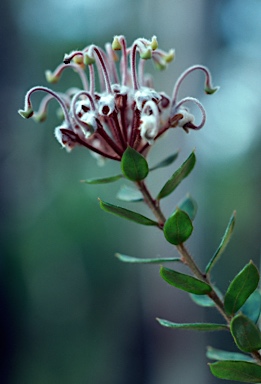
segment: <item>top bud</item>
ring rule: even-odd
[[[140,52],[140,57],[145,60],[151,59],[152,55],[151,49],[147,48],[149,49],[143,50]]]
[[[165,55],[165,59],[164,57],[166,63],[169,63],[173,61],[175,55],[175,51],[176,50],[173,49],[169,50],[168,54]]]
[[[91,65],[95,63],[95,59],[86,53],[84,55],[84,64],[87,65]]]
[[[157,37],[155,36],[153,36],[151,42],[151,46],[152,50],[156,50],[158,48],[158,44]]]
[[[213,94],[219,90],[219,87],[218,86],[214,88],[208,87],[206,86],[204,90],[206,94],[210,94],[209,95]]]
[[[57,83],[59,79],[59,76],[55,76],[50,70],[46,70],[45,73],[46,80],[50,83]]]
[[[115,36],[112,43],[112,49],[115,50],[121,50],[122,48],[119,40],[119,36]]]

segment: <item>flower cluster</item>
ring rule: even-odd
[[[191,129],[199,129],[204,125],[206,117],[204,108],[198,100],[192,97],[188,97],[178,100],[178,93],[181,83],[187,75],[196,70],[202,70],[205,75],[205,93],[213,94],[218,89],[212,87],[210,73],[206,67],[199,65],[194,66],[186,70],[177,80],[171,97],[162,92],[158,92],[153,89],[152,79],[144,73],[144,65],[147,60],[152,59],[157,69],[164,69],[174,59],[174,51],[165,52],[160,50],[155,36],[150,40],[139,38],[128,49],[125,37],[121,35],[114,37],[113,44],[107,43],[104,50],[94,45],[90,45],[80,51],[75,51],[65,55],[63,63],[53,72],[46,71],[47,82],[55,83],[59,80],[65,68],[71,68],[79,74],[82,84],[82,89],[70,88],[64,93],[55,92],[47,87],[37,86],[30,89],[25,96],[25,108],[18,111],[25,119],[33,116],[35,120],[42,121],[46,118],[48,102],[54,98],[59,102],[63,113],[63,123],[55,129],[55,136],[61,145],[69,151],[77,145],[85,146],[100,159],[107,158],[120,161],[127,147],[131,147],[145,156],[152,144],[156,140],[170,128],[181,127],[187,132]],[[46,94],[42,101],[38,112],[34,113],[31,100],[32,93],[43,90]],[[202,117],[200,124],[194,124],[194,117],[184,105],[189,102],[196,104],[201,111]],[[122,58],[119,61],[117,53],[120,49]],[[88,77],[85,71],[87,67]],[[98,88],[96,85],[98,77]]]

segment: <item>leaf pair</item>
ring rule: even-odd
[[[218,360],[217,362],[209,364],[212,374],[217,377],[223,379],[227,380],[231,380],[250,383],[261,383],[261,366],[255,363],[254,359],[247,355],[241,353],[224,351],[208,347],[207,353],[207,357],[211,359]]]
[[[121,166],[123,173],[117,175],[101,178],[92,178],[81,181],[88,184],[105,184],[113,182],[125,177],[130,180],[134,181],[138,181],[142,180],[147,177],[149,171],[153,171],[160,168],[165,167],[169,165],[176,160],[178,156],[178,152],[174,153],[151,168],[149,169],[146,159],[139,153],[129,146],[122,157]]]

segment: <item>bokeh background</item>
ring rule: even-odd
[[[140,35],[149,38],[155,34],[162,49],[176,48],[176,59],[164,73],[153,72],[156,89],[171,93],[176,78],[187,67],[197,63],[211,67],[214,84],[221,87],[219,92],[211,97],[203,95],[203,74],[194,74],[184,82],[181,95],[198,97],[207,108],[207,123],[203,130],[187,134],[175,130],[154,147],[149,158],[151,164],[180,148],[179,166],[195,147],[198,160],[195,171],[163,205],[165,212],[171,212],[185,193],[190,192],[200,205],[193,235],[188,246],[202,268],[217,248],[231,213],[237,209],[237,225],[233,239],[214,273],[214,279],[224,291],[235,274],[251,259],[259,263],[260,243],[261,131],[260,127],[261,77],[261,2],[257,0],[109,0],[0,0],[1,58],[0,168],[1,174],[0,208],[1,212],[0,231],[1,243],[0,254],[0,382],[11,384],[143,384],[220,383],[209,374],[205,353],[206,345],[231,350],[235,348],[231,339],[222,333],[205,335],[164,329],[155,321],[156,316],[179,322],[221,320],[215,311],[197,308],[184,293],[176,290],[160,279],[157,266],[137,266],[121,264],[113,255],[118,252],[141,257],[172,256],[176,254],[157,231],[106,215],[98,206],[97,196],[116,204],[115,195],[121,183],[102,186],[89,186],[79,183],[81,179],[118,173],[119,165],[108,162],[102,169],[85,149],[78,148],[68,155],[53,138],[53,128],[59,123],[56,113],[56,105],[51,106],[48,120],[40,125],[20,118],[16,111],[23,106],[24,94],[32,85],[47,85],[44,75],[46,69],[54,69],[62,60],[64,54],[93,42],[102,46],[116,34],[125,34],[129,43]],[[150,187],[156,193],[174,168],[155,172],[149,181]],[[77,76],[68,70],[54,89],[63,91],[70,85],[79,86]],[[34,105],[40,100],[35,94]],[[144,208],[135,206],[140,212]]]

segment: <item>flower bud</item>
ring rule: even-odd
[[[75,55],[73,58],[73,62],[81,66],[84,64],[83,61],[83,56],[78,54],[79,55]]]
[[[152,55],[152,52],[150,48],[146,48],[148,49],[140,50],[140,57],[145,60],[151,59]]]
[[[164,58],[166,63],[168,63],[172,62],[175,56],[175,51],[176,50],[172,49],[170,50],[169,50],[168,54],[166,54]]]
[[[43,122],[45,121],[47,117],[47,113],[45,112],[41,112],[43,113],[35,113],[33,116],[33,120],[37,122]]]
[[[33,109],[30,107],[28,107],[28,108],[24,110],[20,109],[19,108],[18,112],[22,117],[27,119],[28,118],[32,117],[34,113]]]
[[[155,36],[153,36],[151,42],[151,46],[152,50],[156,50],[158,48],[158,44],[157,37]]]
[[[204,90],[206,94],[210,94],[209,95],[213,94],[219,90],[219,87],[218,86],[214,88],[213,88],[206,86],[205,86]]]
[[[122,49],[121,45],[119,41],[119,37],[117,36],[115,36],[112,43],[112,49],[115,50],[120,50]]]
[[[47,82],[52,83],[57,83],[59,80],[60,76],[52,74],[54,73],[49,70],[46,70],[45,73],[45,75]]]
[[[95,59],[87,54],[88,53],[84,53],[84,57],[83,61],[85,65],[91,65],[95,63]]]

